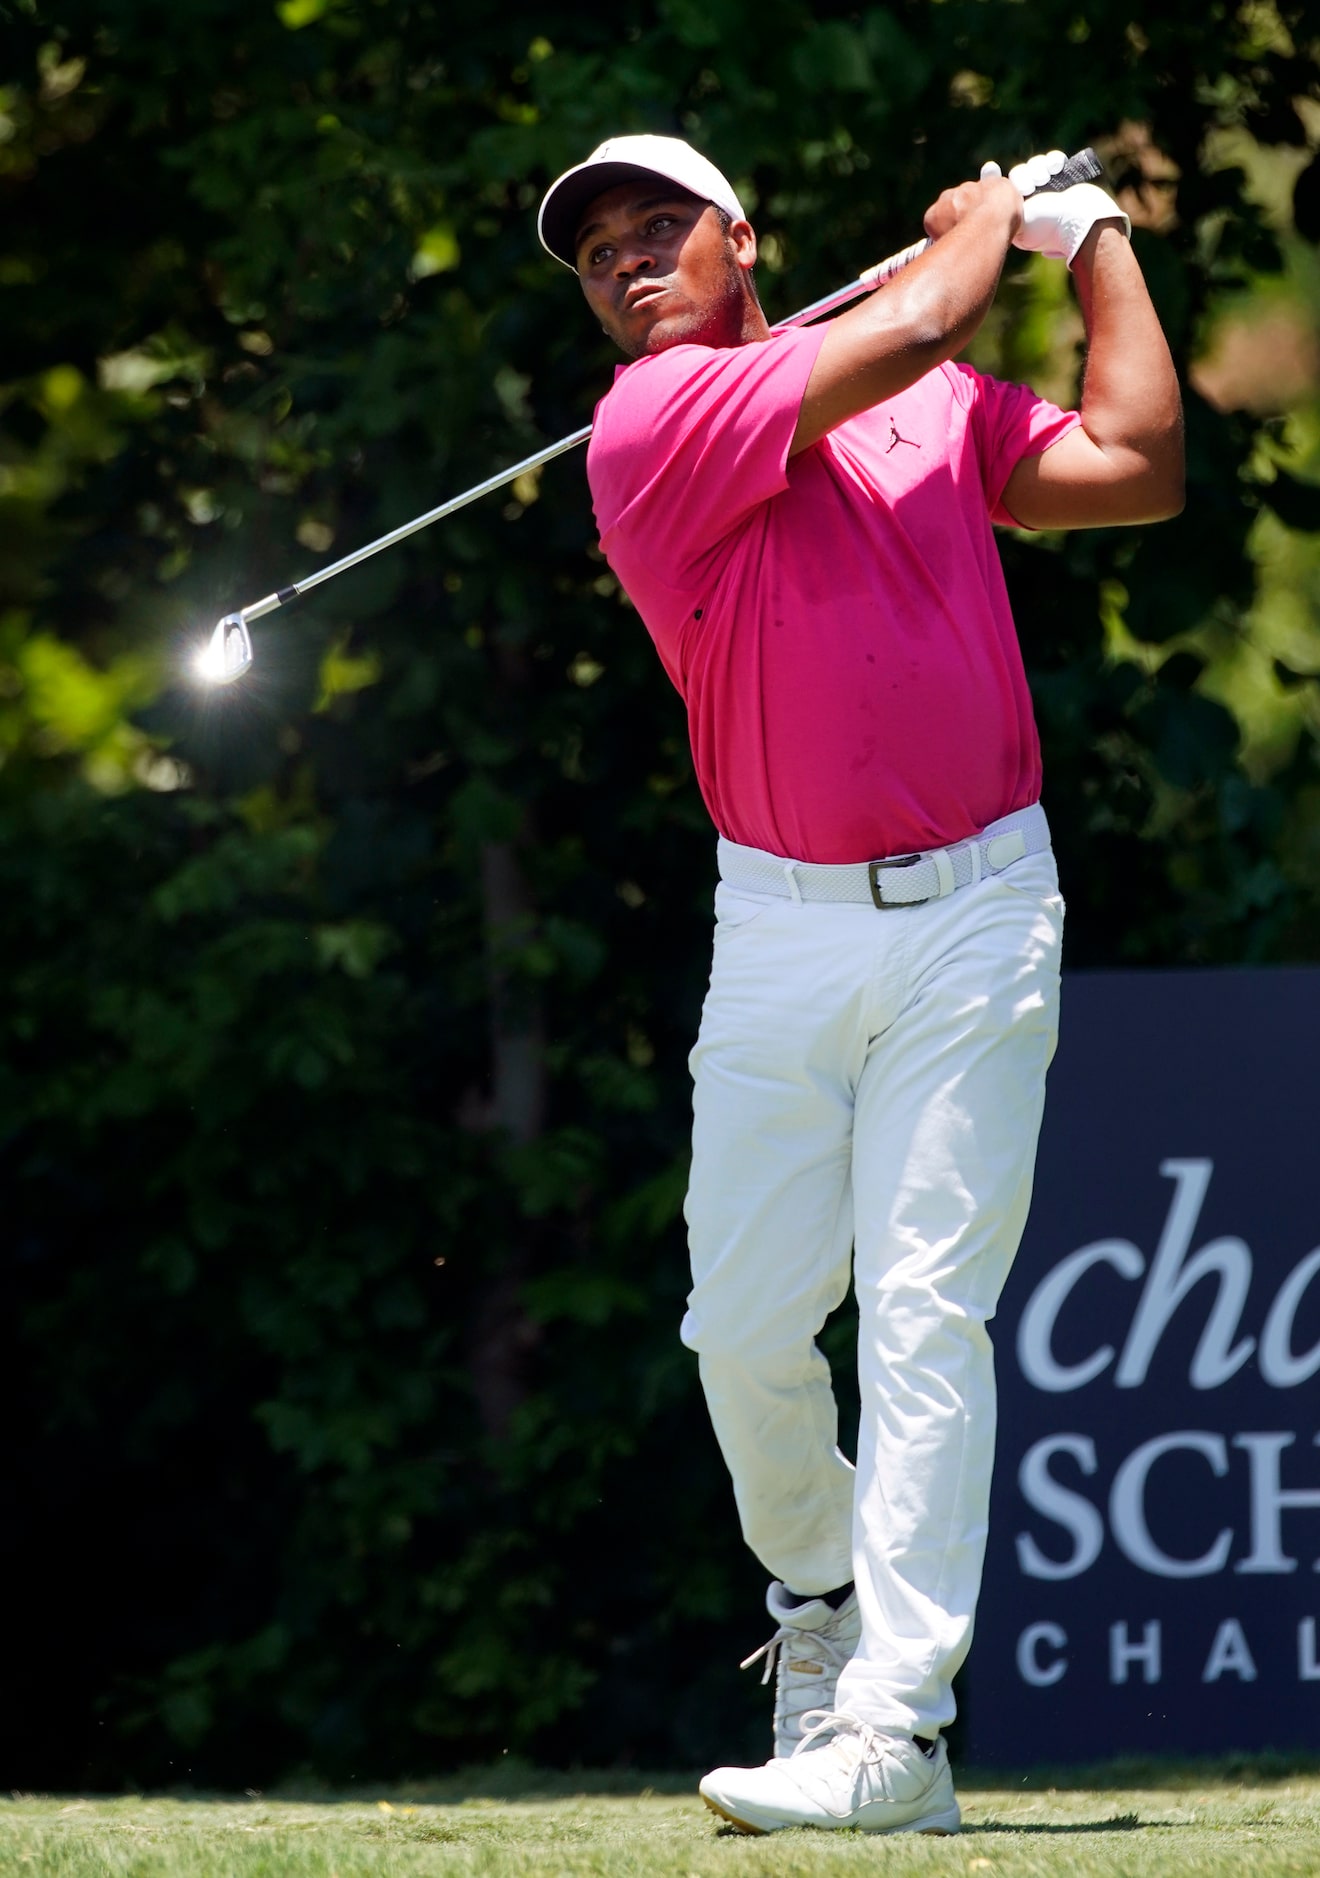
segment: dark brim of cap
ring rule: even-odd
[[[596,197],[626,181],[648,178],[669,186],[685,196],[693,194],[690,189],[653,169],[622,161],[606,161],[587,165],[564,176],[543,201],[538,221],[538,232],[542,243],[551,254],[571,268],[576,268],[576,236],[588,206]]]

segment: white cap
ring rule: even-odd
[[[546,251],[572,269],[575,265],[575,237],[586,205],[598,195],[631,178],[650,176],[679,185],[683,189],[727,212],[733,220],[746,220],[744,210],[728,180],[711,162],[681,139],[649,134],[615,137],[600,144],[585,162],[563,173],[545,194],[538,216],[538,235]]]

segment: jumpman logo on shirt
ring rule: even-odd
[[[901,436],[891,415],[890,421],[891,437],[885,454],[891,453],[894,447],[900,443],[913,447],[920,448],[919,444],[914,441]]]

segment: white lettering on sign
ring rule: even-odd
[[[1114,1623],[1109,1630],[1110,1656],[1109,1682],[1118,1685],[1127,1683],[1129,1666],[1134,1663],[1141,1665],[1143,1681],[1148,1684],[1156,1684],[1160,1681],[1161,1625],[1156,1619],[1145,1624],[1140,1642],[1134,1642],[1130,1636],[1127,1624],[1123,1622]]]
[[[1100,1555],[1104,1540],[1104,1523],[1099,1513],[1086,1497],[1063,1486],[1050,1475],[1049,1462],[1055,1454],[1070,1454],[1084,1474],[1094,1475],[1098,1467],[1094,1442],[1087,1436],[1064,1433],[1037,1442],[1024,1457],[1019,1472],[1019,1487],[1027,1503],[1070,1533],[1074,1546],[1070,1557],[1057,1563],[1043,1554],[1030,1534],[1018,1534],[1015,1542],[1020,1569],[1028,1577],[1047,1580],[1065,1580],[1086,1571]]]
[[[1195,1389],[1215,1388],[1230,1379],[1254,1351],[1255,1339],[1249,1337],[1230,1347],[1250,1290],[1252,1263],[1250,1251],[1239,1238],[1216,1239],[1191,1258],[1187,1256],[1214,1165],[1209,1160],[1168,1160],[1160,1164],[1160,1172],[1178,1183],[1166,1222],[1114,1379],[1119,1388],[1137,1387],[1144,1381],[1160,1337],[1176,1309],[1191,1289],[1208,1275],[1218,1277],[1214,1306],[1193,1358],[1189,1379]]]
[[[1097,1264],[1108,1264],[1125,1279],[1134,1280],[1145,1270],[1145,1259],[1136,1246],[1127,1240],[1101,1240],[1074,1252],[1062,1260],[1037,1286],[1018,1323],[1017,1348],[1019,1367],[1028,1380],[1043,1391],[1063,1392],[1081,1388],[1098,1377],[1116,1356],[1113,1345],[1102,1345],[1085,1360],[1066,1366],[1057,1362],[1051,1347],[1056,1318],[1078,1281]]]
[[[1320,1490],[1283,1490],[1280,1483],[1280,1456],[1296,1439],[1292,1432],[1235,1435],[1232,1445],[1247,1452],[1251,1467],[1251,1515],[1252,1549],[1248,1557],[1237,1562],[1234,1568],[1237,1573],[1293,1573],[1299,1561],[1282,1553],[1281,1512],[1286,1508],[1320,1508]],[[1320,1570],[1320,1559],[1316,1559],[1313,1569]]]
[[[1296,1386],[1310,1378],[1320,1367],[1320,1340],[1302,1357],[1293,1356],[1291,1345],[1292,1331],[1298,1306],[1309,1285],[1320,1271],[1320,1247],[1295,1268],[1281,1288],[1266,1318],[1259,1349],[1259,1370],[1264,1379],[1273,1386],[1281,1388]]]
[[[1169,1159],[1160,1163],[1160,1173],[1176,1185],[1150,1269],[1141,1250],[1128,1239],[1100,1239],[1066,1255],[1037,1285],[1019,1320],[1016,1351],[1022,1375],[1037,1389],[1057,1394],[1083,1388],[1113,1366],[1113,1382],[1119,1388],[1137,1388],[1146,1382],[1165,1330],[1188,1296],[1208,1279],[1214,1282],[1213,1303],[1190,1365],[1188,1380],[1198,1391],[1221,1387],[1239,1372],[1257,1348],[1255,1336],[1238,1336],[1253,1277],[1253,1256],[1242,1238],[1221,1236],[1192,1253],[1192,1242],[1213,1171],[1210,1159]],[[1054,1350],[1057,1321],[1083,1280],[1098,1267],[1107,1267],[1131,1284],[1146,1274],[1120,1356],[1111,1343],[1101,1344],[1074,1362],[1061,1362]],[[1259,1346],[1259,1373],[1272,1388],[1295,1388],[1320,1370],[1320,1341],[1299,1355],[1292,1347],[1295,1324],[1301,1301],[1320,1276],[1319,1246],[1288,1274],[1264,1317]]]
[[[1039,1657],[1040,1646],[1045,1645],[1056,1651],[1062,1651],[1067,1642],[1067,1636],[1063,1629],[1055,1623],[1042,1622],[1029,1626],[1018,1639],[1016,1658],[1019,1677],[1033,1687],[1048,1687],[1059,1681],[1066,1673],[1068,1662],[1066,1657],[1058,1654],[1046,1664]]]
[[[1195,1556],[1176,1556],[1155,1543],[1147,1512],[1151,1470],[1166,1457],[1198,1456],[1195,1464],[1181,1458],[1181,1467],[1208,1468],[1214,1480],[1224,1480],[1231,1473],[1229,1447],[1246,1455],[1248,1467],[1243,1526],[1248,1533],[1248,1551],[1231,1566],[1237,1574],[1292,1574],[1300,1560],[1284,1550],[1283,1513],[1320,1512],[1320,1487],[1283,1487],[1280,1456],[1297,1441],[1293,1432],[1248,1432],[1226,1437],[1209,1430],[1180,1430],[1150,1438],[1117,1464],[1108,1496],[1108,1528],[1124,1558],[1151,1575],[1174,1580],[1210,1576],[1227,1571],[1236,1533],[1233,1525],[1223,1524],[1207,1548]],[[1029,1508],[1063,1531],[1071,1545],[1065,1557],[1053,1559],[1030,1531],[1016,1534],[1015,1547],[1020,1573],[1030,1579],[1058,1581],[1077,1577],[1092,1568],[1103,1552],[1107,1524],[1098,1507],[1077,1487],[1065,1485],[1052,1470],[1052,1463],[1066,1456],[1084,1478],[1097,1476],[1100,1466],[1094,1439],[1080,1432],[1059,1432],[1036,1441],[1023,1458],[1018,1471],[1018,1487]],[[1166,1490],[1164,1500],[1186,1502],[1190,1490],[1185,1483],[1178,1497]],[[1203,1488],[1205,1474],[1190,1476],[1192,1489]],[[1320,1556],[1311,1567],[1320,1573]]]
[[[1148,1475],[1156,1459],[1180,1449],[1201,1453],[1209,1462],[1214,1475],[1221,1478],[1229,1471],[1226,1444],[1221,1436],[1199,1431],[1182,1431],[1156,1437],[1142,1444],[1122,1463],[1115,1474],[1110,1496],[1110,1525],[1119,1548],[1132,1563],[1151,1574],[1172,1578],[1191,1578],[1223,1572],[1233,1541],[1232,1528],[1222,1528],[1212,1546],[1197,1559],[1176,1559],[1160,1549],[1152,1539],[1147,1522],[1145,1504]]]
[[[1149,1685],[1163,1680],[1163,1631],[1159,1620],[1146,1621],[1138,1635],[1126,1620],[1108,1626],[1108,1680],[1117,1687],[1135,1679]],[[1063,1653],[1069,1646],[1068,1634],[1060,1624],[1042,1621],[1029,1624],[1018,1637],[1015,1654],[1020,1681],[1034,1688],[1049,1688],[1059,1683],[1072,1671],[1074,1657]],[[1218,1624],[1210,1643],[1201,1675],[1202,1684],[1215,1683],[1227,1676],[1248,1683],[1259,1679],[1257,1664],[1243,1622],[1230,1618]],[[1317,1659],[1317,1622],[1314,1616],[1302,1619],[1297,1628],[1297,1681],[1320,1682],[1320,1663]],[[1267,1653],[1277,1654],[1280,1640],[1266,1636]]]
[[[1317,1660],[1316,1639],[1316,1620],[1311,1616],[1299,1623],[1298,1642],[1298,1676],[1300,1681],[1320,1681],[1320,1664]]]
[[[1218,1627],[1201,1679],[1204,1684],[1217,1681],[1228,1672],[1244,1681],[1255,1681],[1258,1673],[1241,1624],[1237,1619],[1227,1619]]]

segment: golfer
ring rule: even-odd
[[[925,216],[932,248],[885,287],[828,323],[770,334],[753,281],[757,239],[727,178],[681,140],[629,135],[606,142],[546,193],[538,226],[548,252],[576,270],[591,312],[628,358],[596,412],[587,466],[602,546],[686,704],[697,779],[719,835],[713,967],[694,1055],[694,1152],[687,1208],[693,1281],[685,1322],[748,1544],[769,1573],[774,1636],[760,1655],[777,1668],[775,1756],[762,1767],[716,1769],[699,1789],[712,1809],[748,1832],[792,1826],[952,1833],[961,1820],[941,1732],[955,1714],[951,1683],[968,1650],[984,1554],[996,1397],[987,1329],[1026,1221],[1047,1068],[1055,1046],[1063,908],[1043,809],[1038,738],[993,532],[995,524],[1052,529],[1153,521],[1182,507],[1181,405],[1170,357],[1115,203],[1093,183],[1046,194],[1059,153],[946,190]],[[1075,414],[953,362],[986,317],[1011,245],[1062,258],[1073,271],[1089,341],[1081,410]],[[836,1402],[815,1337],[852,1275],[860,1310],[857,1469],[838,1452]]]

